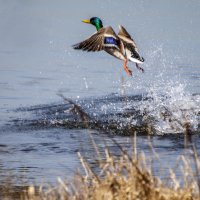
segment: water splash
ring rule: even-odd
[[[180,133],[185,131],[188,126],[190,130],[195,131],[197,130],[199,123],[198,114],[200,110],[200,95],[193,95],[185,90],[186,85],[182,84],[178,82],[169,82],[164,85],[153,85],[149,88],[149,92],[147,94],[147,101],[141,101],[139,107],[140,112],[144,116],[144,120],[151,121],[154,125],[154,129],[156,130],[157,134],[162,133]]]
[[[145,68],[147,73],[141,78],[137,77],[133,80],[123,83],[124,88],[122,89],[127,90],[124,93],[128,94],[130,90],[136,92],[136,93],[141,91],[144,96],[143,100],[139,102],[130,101],[127,108],[137,108],[137,109],[143,117],[143,122],[149,124],[153,126],[153,130],[155,130],[155,134],[172,133],[181,133],[185,131],[188,127],[192,131],[196,131],[199,127],[200,121],[199,117],[200,109],[200,94],[195,95],[188,91],[188,87],[191,83],[182,78],[180,69],[176,64],[181,62],[178,56],[169,59],[169,57],[166,52],[164,52],[162,45],[152,47],[151,51],[145,57],[147,61]]]

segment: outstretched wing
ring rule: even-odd
[[[144,58],[139,55],[139,52],[135,42],[133,39],[123,26],[119,25],[119,31],[118,36],[121,40],[123,43],[126,50],[126,54],[130,54],[129,60],[134,59],[134,63],[135,61],[144,62]]]
[[[136,49],[137,47],[135,41],[133,39],[123,26],[119,25],[119,30],[118,37],[125,43],[127,43],[132,44]]]
[[[74,45],[73,46],[74,49],[80,49],[84,51],[99,51],[103,50],[107,47],[113,47],[119,49],[120,49],[120,40],[113,30],[112,27],[109,26],[109,27],[102,28],[97,32],[87,39],[82,42],[79,43]]]

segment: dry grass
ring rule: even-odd
[[[93,172],[91,168],[81,155],[78,154],[84,170],[85,172],[85,176],[78,173],[75,176],[72,181],[62,181],[59,177],[58,182],[58,186],[54,187],[49,187],[48,189],[38,188],[31,186],[23,190],[20,195],[20,199],[27,200],[95,200],[139,200],[186,200],[199,199],[199,182],[198,177],[200,170],[200,161],[195,150],[193,150],[191,160],[186,159],[184,156],[180,157],[181,165],[183,173],[179,180],[176,177],[175,173],[171,169],[167,183],[154,176],[151,171],[147,159],[143,153],[137,153],[135,147],[131,156],[119,146],[122,155],[118,157],[112,155],[108,148],[105,147],[105,154],[103,159],[98,151],[98,149],[95,145],[100,172],[98,174]],[[193,167],[191,166],[191,162],[193,163]]]

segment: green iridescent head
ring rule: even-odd
[[[82,22],[87,23],[89,23],[95,26],[97,30],[97,31],[103,27],[103,24],[100,18],[96,17],[93,17],[88,20],[82,20]]]

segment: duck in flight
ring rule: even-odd
[[[92,17],[91,19],[87,20],[83,20],[82,22],[91,24],[95,26],[97,31],[96,33],[95,33],[87,39],[81,42],[74,45],[73,46],[74,49],[79,49],[85,51],[92,51],[94,52],[103,50],[115,57],[124,61],[124,69],[128,75],[132,76],[132,72],[127,66],[127,61],[131,61],[135,63],[137,68],[143,72],[144,72],[144,69],[139,66],[139,64],[144,62],[144,58],[140,56],[136,44],[124,27],[120,25],[119,27],[119,31],[118,35],[115,33],[111,26],[105,27],[103,27],[103,24],[101,20],[97,17]]]

